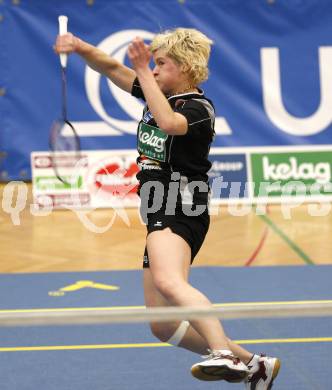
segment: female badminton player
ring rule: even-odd
[[[190,267],[203,242],[209,227],[208,201],[209,191],[207,173],[211,166],[208,157],[209,149],[214,136],[214,124],[215,116],[213,104],[198,86],[208,77],[208,62],[212,41],[196,29],[177,28],[156,35],[148,47],[140,37],[135,38],[128,47],[128,55],[133,68],[126,66],[70,33],[57,38],[55,49],[57,53],[78,53],[91,68],[104,75],[119,87],[136,97],[144,100],[146,104],[137,132],[139,194],[141,198],[141,215],[147,226],[147,236],[143,263],[144,271],[144,292],[146,307],[167,306],[192,306],[211,307],[210,301],[198,290],[189,284],[188,279]],[[269,389],[278,372],[280,364],[279,359],[251,353],[234,343],[226,335],[218,318],[205,318],[189,321],[150,324],[153,334],[162,341],[179,346],[200,354],[207,353],[204,360],[192,366],[191,371],[194,377],[203,380],[224,380],[230,382],[245,382],[248,389],[255,390]],[[152,57],[154,64],[153,70],[148,66]]]

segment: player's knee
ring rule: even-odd
[[[153,335],[161,341],[163,342],[167,342],[174,333],[175,329],[171,326],[166,323],[150,323],[150,328]]]
[[[181,291],[181,286],[183,286],[183,282],[180,280],[176,279],[172,279],[163,276],[154,278],[154,283],[159,292],[166,298],[170,298],[170,299],[177,295],[177,291]]]

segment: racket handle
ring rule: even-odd
[[[64,15],[60,15],[58,18],[59,26],[59,35],[63,35],[67,33],[67,31],[68,17]],[[67,59],[68,55],[65,53],[60,53],[60,59],[61,65],[64,69],[66,67],[67,63]]]

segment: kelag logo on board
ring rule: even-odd
[[[332,193],[332,184],[331,180],[332,164],[332,155],[331,151],[317,151],[313,152],[273,153],[251,154],[252,172],[252,178],[255,185],[254,192],[254,196],[307,195],[326,195]]]
[[[212,199],[225,198],[243,198],[248,196],[246,182],[247,184],[247,167],[245,154],[212,154],[209,158],[212,164],[212,166],[209,172],[209,181],[212,188]],[[214,180],[222,177],[222,182]]]

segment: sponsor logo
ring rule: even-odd
[[[35,156],[33,159],[34,168],[44,169],[47,168],[53,168],[55,165],[59,168],[74,168],[79,161],[81,167],[87,166],[87,161],[86,156],[69,155],[64,151],[63,154],[57,153],[56,154],[42,155]]]
[[[122,196],[132,194],[136,194],[138,186],[138,182],[136,178],[136,175],[139,169],[136,163],[133,159],[129,159],[116,157],[117,158],[111,158],[106,161],[103,161],[102,166],[98,165],[94,175],[94,184],[95,188],[103,192],[110,193],[115,196]]]
[[[45,194],[36,196],[36,200],[38,205],[43,206],[41,207],[49,206],[50,199],[54,208],[60,207],[62,208],[66,206],[70,207],[71,206],[86,206],[90,204],[90,193],[81,193],[74,196],[73,198],[72,194]]]
[[[209,156],[212,164],[211,168],[209,172],[210,185],[212,189],[212,199],[225,198],[243,198],[248,196],[246,182],[247,184],[247,167],[245,154],[214,154]]]
[[[154,134],[154,130],[150,131],[152,132],[146,132],[140,131],[139,136],[139,140],[141,144],[145,144],[153,147],[154,148],[156,152],[162,152],[164,149],[164,140],[156,135]]]
[[[332,156],[331,152],[326,151],[317,151],[315,152],[274,153],[254,154],[251,157],[253,181],[255,184],[254,192],[256,196],[264,195],[277,196],[287,193],[287,195],[302,195],[309,194],[314,185],[316,190],[320,188],[319,194],[325,194],[331,192],[328,188],[332,188],[323,185],[331,184],[331,178]],[[268,183],[268,194],[260,192],[261,183]]]
[[[52,160],[51,156],[45,155],[41,155],[33,158],[33,163],[35,168],[49,168],[53,166]]]
[[[83,181],[81,176],[77,176],[73,177],[69,174],[68,176],[63,179],[65,179],[67,183],[64,183],[59,180],[56,176],[38,176],[34,178],[35,188],[38,190],[55,190],[74,189],[78,189],[82,188],[82,183]]]
[[[263,174],[265,180],[305,180],[312,179],[320,183],[328,183],[331,179],[331,168],[329,162],[320,162],[316,164],[307,162],[299,163],[296,157],[290,157],[287,162],[282,163],[278,164],[274,164],[269,161],[269,157],[264,156],[262,160],[263,164]]]
[[[138,151],[148,157],[160,161],[166,161],[166,152],[165,143],[168,137],[169,136],[156,127],[148,125],[141,123],[139,127],[138,140]]]
[[[243,170],[244,166],[244,163],[241,161],[218,161],[214,160],[212,164],[211,171],[217,171],[234,172]]]
[[[153,117],[152,113],[149,111],[148,111],[144,114],[143,119],[143,121],[146,123],[148,123]]]

